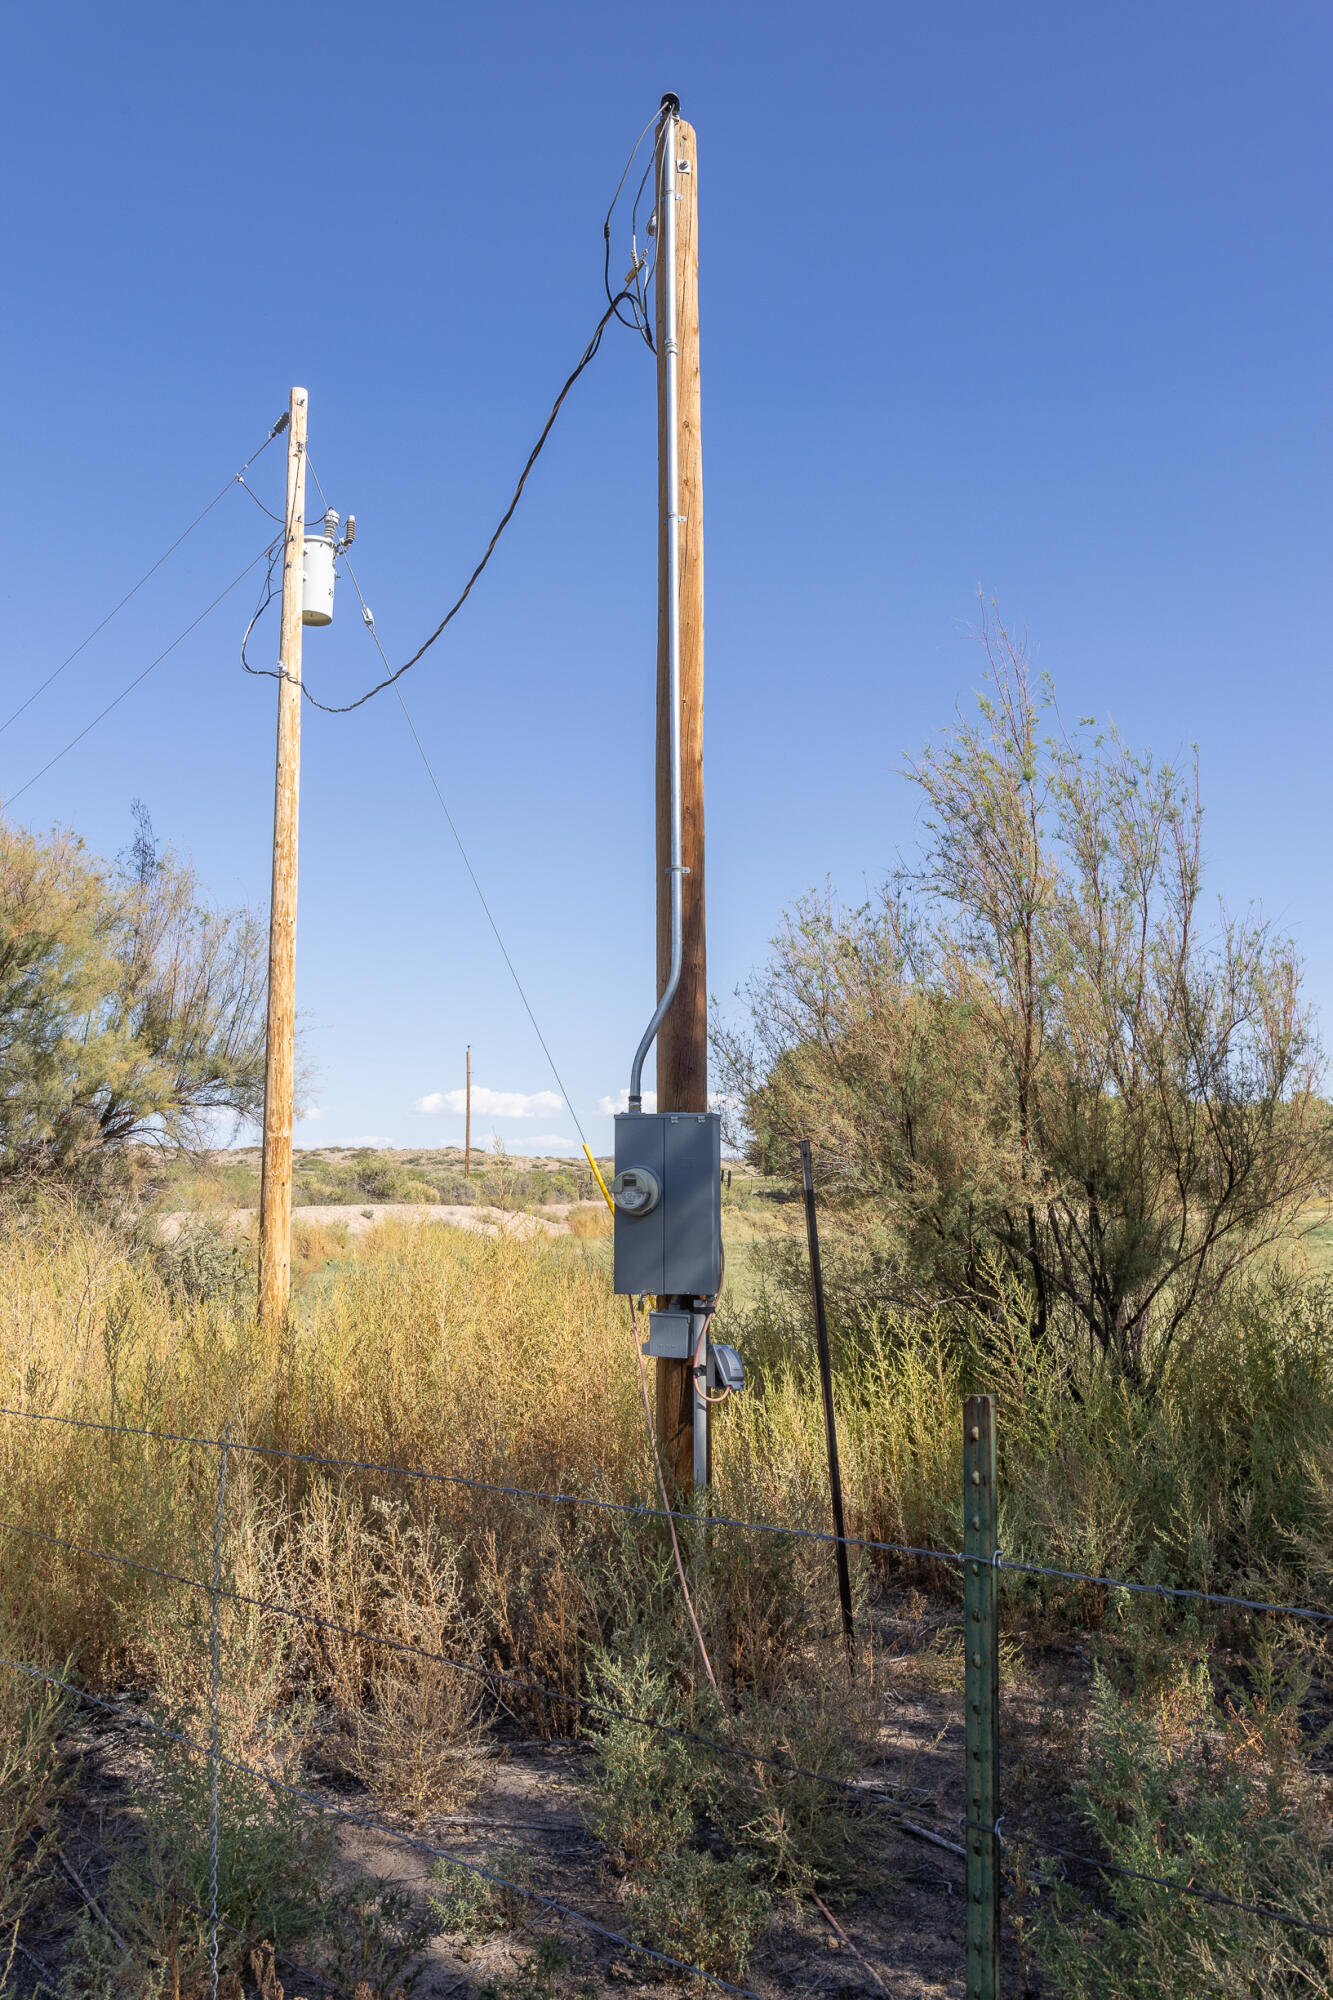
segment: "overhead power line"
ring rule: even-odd
[[[237,483],[249,494],[243,475],[278,434],[286,428],[288,419],[285,412],[261,444],[164,552],[73,650],[0,725],[0,735],[53,683],[168,559]],[[262,506],[253,493],[249,496]]]
[[[267,547],[257,554],[189,625],[173,639],[167,647],[139,673],[94,717],[32,776],[0,802],[0,809],[7,809],[50,770],[137,687],[229,595],[259,563],[268,559]]]

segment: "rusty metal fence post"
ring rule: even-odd
[[[1000,1992],[1000,1922],[997,1566],[998,1514],[995,1474],[995,1397],[978,1394],[964,1399],[964,1608],[965,1620],[967,1957],[965,1990],[969,2000],[997,2000]]]

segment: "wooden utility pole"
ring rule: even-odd
[[[704,615],[698,279],[698,203],[696,137],[692,125],[666,115],[665,104],[658,145],[658,244],[666,240],[663,226],[665,143],[670,138],[675,150],[676,233],[678,521],[667,520],[667,364],[666,288],[659,273],[656,289],[656,338],[658,375],[659,557],[658,687],[656,757],[657,954],[659,995],[666,988],[670,963],[670,784],[667,615],[668,534],[679,535],[679,618],[680,636],[683,866],[683,967],[679,987],[657,1037],[657,1109],[702,1112],[708,1109],[704,849],[703,732]],[[681,1487],[688,1488],[693,1478],[693,1382],[691,1361],[656,1359],[656,1428],[665,1466]]]
[[[305,479],[308,406],[307,391],[296,386],[290,395],[280,642],[280,658],[267,1011],[267,1036],[260,1222],[259,1311],[262,1322],[281,1325],[289,1306],[294,1070],[295,956],[299,798]]]
[[[465,1125],[465,1178],[470,1178],[471,1166],[471,1080],[470,1046],[468,1044],[466,1055],[466,1102]]]

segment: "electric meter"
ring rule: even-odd
[[[620,1294],[695,1297],[710,1297],[720,1291],[722,1279],[720,1118],[717,1113],[629,1112],[615,1118],[614,1239],[614,1289]]]
[[[661,1191],[659,1179],[652,1171],[643,1166],[626,1169],[616,1174],[611,1183],[611,1191],[617,1211],[630,1216],[645,1216],[657,1206]]]

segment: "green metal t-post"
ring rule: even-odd
[[[964,1565],[966,1748],[967,2000],[997,2000],[1000,1992],[1000,1889],[998,1812],[999,1755],[997,1573],[993,1560],[997,1548],[998,1514],[995,1469],[995,1397],[980,1394],[964,1399]]]

